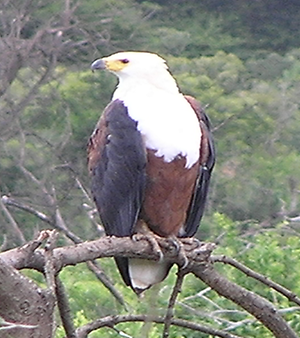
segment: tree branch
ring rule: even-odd
[[[47,286],[49,291],[53,296],[54,299],[56,297],[55,292],[56,288],[55,279],[55,270],[54,266],[55,262],[53,256],[54,245],[55,245],[58,234],[59,233],[54,230],[50,231],[48,231],[48,237],[47,242],[45,245],[44,253],[45,259],[45,266],[44,270],[46,279]]]
[[[7,208],[6,209],[6,205],[5,200],[4,201],[1,197],[0,202],[0,206],[2,210],[9,222],[20,244],[25,244],[26,242],[25,238],[18,225]]]
[[[226,279],[215,270],[211,264],[204,267],[202,265],[192,267],[192,273],[213,289],[220,295],[232,301],[243,308],[249,313],[253,315],[256,318],[278,338],[299,338],[296,334],[284,320],[274,306],[267,300]]]
[[[111,237],[107,236],[96,240],[77,244],[72,246],[60,247],[53,250],[53,258],[55,262],[55,272],[58,273],[63,267],[80,263],[99,258],[121,256],[131,258],[140,258],[154,260],[158,257],[147,240],[132,241],[130,237]],[[43,249],[36,250],[33,252],[28,252],[26,245],[20,248],[17,248],[1,253],[0,257],[6,262],[17,269],[31,268],[40,271],[44,271],[45,261],[45,253]],[[211,243],[199,243],[198,249],[192,251],[189,244],[184,245],[187,258],[192,261],[206,263],[215,245]],[[158,241],[165,258],[172,262],[180,264],[180,260],[174,247],[168,239],[160,238]]]
[[[100,267],[96,260],[86,262],[86,264],[89,270],[93,272],[95,275],[100,281],[111,293],[122,306],[126,309],[127,306],[121,294],[114,286],[107,276]]]
[[[251,314],[273,333],[276,338],[299,338],[296,334],[284,320],[274,306],[267,300],[231,282],[217,272],[209,262],[210,256],[215,246],[210,243],[199,243],[195,249],[191,250],[191,244],[184,240],[183,245],[188,261],[187,271],[192,273],[199,278],[219,294],[230,300],[243,308]],[[143,240],[133,241],[129,238],[104,237],[97,240],[78,244],[73,246],[58,248],[53,250],[54,269],[57,273],[64,267],[68,265],[73,265],[90,260],[106,257],[113,257],[117,256],[130,258],[157,259],[156,255],[148,241]],[[22,248],[17,248],[0,254],[0,257],[7,263],[19,269],[24,268],[33,268],[43,271],[45,263],[45,251],[40,249],[35,251],[30,255],[26,254]],[[180,265],[180,258],[177,253],[167,239],[160,238],[158,241],[164,255],[165,259],[176,264]]]
[[[35,216],[52,227],[62,232],[70,239],[77,244],[83,242],[77,235],[70,231],[63,220],[62,216],[58,209],[56,211],[56,215],[55,219],[46,215],[45,213],[41,212],[34,208],[22,202],[17,201],[17,200],[4,195],[0,201],[5,205],[12,206],[25,211]],[[126,305],[123,299],[121,294],[116,289],[108,278],[103,271],[95,261],[86,262],[87,266],[95,275],[100,281],[112,294],[116,298],[118,302],[126,308]]]
[[[232,258],[228,257],[224,255],[219,255],[221,256],[212,256],[211,259],[212,262],[222,262],[220,263],[228,264],[236,268],[248,276],[257,280],[275,290],[285,296],[286,298],[300,306],[300,298],[295,294],[289,290],[278,284],[269,279],[265,276],[256,272],[239,262]]]
[[[34,337],[52,337],[54,300],[47,290],[40,289],[35,283],[7,264],[0,258],[0,317],[7,323],[15,323],[15,326],[10,325],[10,328],[1,333],[1,338],[17,337],[27,338]],[[26,325],[26,330],[23,325]]]
[[[73,324],[73,321],[71,317],[71,310],[69,304],[68,298],[65,292],[63,284],[59,278],[60,277],[56,276],[55,281],[56,289],[55,289],[57,301],[58,308],[64,329],[67,337],[70,338],[77,338],[75,332],[75,328]]]
[[[87,338],[88,334],[95,330],[97,330],[104,327],[108,327],[112,328],[116,325],[120,323],[129,322],[152,322],[160,324],[164,324],[166,318],[157,316],[157,317],[150,316],[144,315],[119,315],[115,316],[110,316],[99,319],[93,322],[87,324],[81,327],[76,330],[77,338]],[[220,330],[214,329],[210,327],[185,320],[172,318],[171,324],[177,326],[208,334],[214,336],[224,338],[240,338],[239,336]]]
[[[184,277],[186,273],[184,270],[178,270],[177,276],[176,283],[173,289],[169,302],[166,316],[165,317],[163,334],[162,337],[164,338],[168,338],[169,336],[169,332],[173,316],[174,316],[174,308],[178,295],[181,291],[181,289]]]
[[[71,240],[75,243],[79,243],[83,241],[75,234],[68,229],[65,225],[65,223],[60,221],[61,220],[61,216],[60,214],[56,215],[55,219],[36,209],[25,203],[19,201],[13,198],[4,195],[0,198],[3,204],[17,208],[27,212],[35,216],[42,221],[48,224],[55,229],[56,229],[62,232]],[[41,190],[46,194],[49,199],[49,195],[48,191]],[[53,206],[53,201],[50,201],[52,206]]]

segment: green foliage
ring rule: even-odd
[[[17,126],[17,132],[5,142],[1,144],[2,159],[1,164],[1,176],[6,178],[0,182],[2,194],[12,194],[16,197],[25,198],[25,202],[51,216],[54,210],[49,209],[49,204],[41,186],[31,181],[21,168],[23,166],[50,191],[55,187],[55,196],[66,223],[72,225],[72,231],[79,233],[82,238],[94,238],[96,234],[90,223],[82,206],[88,202],[75,180],[78,179],[87,188],[89,183],[86,165],[86,149],[89,137],[105,106],[109,101],[116,80],[105,73],[102,77],[95,76],[90,70],[81,73],[68,71],[64,68],[57,68],[53,80],[42,87],[38,96],[27,106],[19,120],[19,124],[23,129]],[[34,217],[22,212],[16,212],[16,221],[20,224],[27,224],[25,231],[27,238],[32,238],[36,225],[43,227],[48,226],[40,222]],[[20,74],[19,79],[15,81],[11,89],[16,96],[22,95],[29,89],[25,86],[36,74],[30,75],[25,68]]]
[[[187,57],[194,57],[201,55],[213,55],[219,50],[223,50],[227,52],[233,51],[243,58],[247,58],[254,53],[266,54],[266,51],[275,51],[280,53],[284,53],[293,47],[298,47],[297,33],[297,23],[299,19],[298,1],[283,2],[279,0],[268,0],[251,2],[244,0],[210,0],[198,1],[194,0],[185,2],[181,1],[174,1],[156,0],[155,2],[160,4],[162,8],[158,16],[158,22],[162,22],[167,26],[174,27],[179,30],[183,30],[190,33],[191,37],[191,41],[184,52]]]
[[[79,43],[68,55],[61,55],[60,60],[66,64],[85,63],[97,55],[99,49],[101,54],[106,54],[119,50],[149,50],[162,53],[170,53],[177,56],[182,55],[191,58],[196,58],[203,55],[214,55],[220,50],[227,52],[233,52],[243,58],[247,59],[256,52],[266,56],[269,52],[285,53],[292,48],[298,48],[297,29],[297,23],[299,19],[298,2],[292,1],[283,3],[278,0],[273,0],[253,2],[239,1],[179,1],[97,0],[91,0],[79,3],[69,2],[69,6],[60,1],[17,1],[4,2],[0,9],[6,12],[5,19],[0,24],[0,33],[6,33],[8,23],[13,22],[17,9],[24,10],[26,14],[18,18],[24,21],[20,37],[26,41],[34,37],[38,30],[43,29],[50,21],[55,28],[67,23],[71,25],[64,33],[63,38],[66,43],[84,41],[83,45]]]
[[[214,174],[213,209],[226,213],[232,218],[241,220],[249,218],[260,220],[276,218],[279,214],[283,203],[289,206],[292,201],[292,193],[290,189],[290,181],[299,183],[298,165],[299,155],[298,134],[295,129],[298,124],[299,87],[296,74],[299,58],[297,52],[292,52],[282,57],[278,55],[272,54],[266,59],[254,59],[243,62],[233,54],[219,52],[214,56],[194,59],[176,58],[170,58],[170,66],[183,92],[196,96],[204,105],[208,105],[207,111],[213,123],[217,152],[217,164]],[[275,73],[272,65],[275,61],[280,65]],[[257,72],[260,65],[264,66]]]

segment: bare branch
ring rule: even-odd
[[[99,266],[99,264],[94,260],[92,261],[88,261],[86,264],[90,271],[92,271],[95,275],[101,282],[111,293],[120,304],[126,308],[126,304],[122,296],[118,290],[114,287],[113,283],[109,280],[107,276]]]
[[[0,206],[5,215],[9,222],[13,231],[17,238],[19,243],[21,244],[25,244],[26,242],[26,241],[17,223],[9,211],[6,207],[5,202],[6,198],[3,199],[3,196],[0,200]]]
[[[231,282],[217,272],[209,262],[209,258],[214,247],[211,243],[199,243],[198,247],[191,252],[189,244],[183,244],[189,263],[187,267],[187,271],[191,272],[218,293],[243,308],[261,322],[278,338],[299,338],[296,334],[284,320],[273,305],[267,300]],[[57,248],[53,250],[53,257],[55,261],[55,268],[57,272],[67,265],[74,265],[78,263],[103,257],[108,257],[121,256],[131,258],[156,259],[156,255],[148,241],[142,240],[133,242],[130,238],[123,238],[105,237],[94,241],[82,243],[69,247]],[[43,271],[45,264],[45,256],[43,250],[37,250],[31,255],[24,255],[20,249],[14,249],[0,254],[1,258],[16,268],[33,268]],[[180,258],[170,245],[168,239],[159,239],[159,244],[166,259],[180,265]]]
[[[208,318],[211,319],[223,327],[227,331],[229,331],[236,327],[243,325],[247,323],[251,323],[255,322],[255,319],[249,319],[249,314],[245,311],[234,309],[230,309],[230,310],[222,308],[221,306],[211,299],[204,295],[209,292],[213,290],[209,287],[208,287],[195,294],[196,295],[189,296],[178,302],[177,301],[177,305],[181,306],[189,312],[193,314],[198,317]],[[196,298],[200,298],[206,301],[210,305],[217,309],[215,310],[211,310],[211,306],[207,307],[207,311],[200,310],[191,306],[185,303]],[[243,316],[247,319],[237,321],[228,319],[223,317],[224,314],[231,314],[236,315]],[[204,310],[206,307],[204,304]]]
[[[100,258],[109,257],[122,256],[130,258],[140,258],[153,260],[157,260],[157,255],[147,240],[134,241],[130,238],[126,237],[108,237],[108,236],[96,240],[77,244],[73,246],[60,247],[53,250],[53,255],[55,262],[55,268],[57,273],[64,267]],[[45,259],[44,250],[40,249],[30,253],[23,250],[24,247],[9,250],[0,254],[0,258],[17,269],[32,268],[40,271],[44,271]],[[210,255],[215,246],[211,243],[199,243],[199,249],[191,251],[189,245],[184,245],[187,257],[191,262],[207,263]],[[165,258],[170,261],[180,265],[181,261],[173,247],[168,239],[161,238],[157,238]]]
[[[212,131],[215,132],[221,128],[232,120],[237,118],[240,114],[232,114],[218,125],[213,128]]]
[[[273,333],[276,338],[299,338],[295,332],[291,328],[284,320],[274,306],[267,300],[226,279],[226,278],[222,276],[209,264],[205,267],[199,265],[198,267],[194,266],[192,270],[193,274],[198,277],[220,295],[232,301],[243,308],[249,313],[251,314]]]
[[[54,228],[62,232],[70,239],[76,244],[84,242],[80,238],[68,229],[66,225],[58,208],[56,210],[56,216],[54,221],[52,218],[30,206],[24,203],[20,202],[15,199],[6,196],[2,196],[2,200],[5,205],[13,206],[20,209],[30,213],[34,215]],[[92,262],[87,262],[87,266],[95,275],[101,282],[112,294],[116,298],[118,302],[126,308],[126,305],[121,294],[119,293],[108,278],[103,271],[95,261],[90,261]]]
[[[168,338],[169,336],[169,332],[171,324],[172,319],[174,315],[174,308],[178,295],[181,291],[181,289],[184,277],[186,273],[184,270],[179,270],[177,274],[177,277],[176,282],[171,295],[168,306],[167,313],[165,319],[163,334],[162,338]]]
[[[54,265],[55,263],[53,258],[53,254],[54,246],[55,246],[58,234],[59,233],[54,230],[50,231],[48,231],[49,236],[48,237],[47,243],[45,245],[44,256],[45,254],[45,268],[44,268],[46,279],[48,289],[53,296],[54,298],[55,296],[55,291],[56,287],[55,282],[55,270]]]
[[[55,279],[56,291],[56,298],[61,320],[67,336],[69,338],[76,338],[75,329],[72,318],[71,317],[71,311],[68,300],[63,284],[57,275]]]
[[[37,325],[27,325],[18,323],[10,322],[7,321],[1,317],[0,318],[0,331],[8,330],[13,329],[33,329],[37,327]]]
[[[223,255],[221,256],[212,256],[211,258],[212,262],[219,262],[233,266],[244,273],[245,274],[249,277],[251,277],[272,288],[286,297],[291,301],[297,304],[298,305],[300,305],[300,298],[295,294],[289,290],[267,278],[267,277],[254,271],[241,263],[232,258]]]
[[[79,243],[83,241],[77,236],[77,235],[72,232],[66,227],[64,222],[62,222],[62,217],[60,213],[56,213],[56,218],[54,221],[53,217],[49,217],[44,213],[34,208],[29,205],[19,201],[13,198],[4,195],[1,199],[4,204],[10,206],[12,206],[25,211],[35,216],[52,227],[62,232],[70,239],[75,243]],[[49,195],[48,191],[44,190],[45,194]],[[52,203],[53,201],[54,200],[49,201]]]
[[[1,198],[1,200],[5,205],[12,206],[30,213],[31,214],[35,216],[44,222],[45,222],[50,225],[53,226],[54,221],[53,223],[52,219],[45,214],[39,211],[24,203],[22,203],[13,198],[3,195]]]
[[[177,305],[179,305],[189,312],[200,318],[202,317],[211,319],[218,323],[218,324],[224,326],[226,323],[226,330],[230,330],[228,329],[236,324],[236,322],[227,319],[216,315],[216,311],[210,312],[205,312],[194,308],[182,302],[177,302]],[[249,316],[247,312],[237,312],[235,309],[234,313],[244,314],[245,316]],[[252,322],[256,320],[254,319],[253,318]],[[222,312],[226,312],[225,310]]]
[[[104,327],[108,327],[112,328],[116,325],[120,323],[129,322],[149,322],[149,321],[160,324],[164,324],[165,318],[163,317],[156,317],[144,315],[120,315],[116,316],[110,316],[103,318],[97,320],[81,327],[76,330],[77,338],[87,338],[88,334],[93,331]],[[172,318],[171,324],[177,326],[208,334],[214,336],[224,338],[239,338],[241,337],[221,330],[214,329],[210,327],[185,320]]]
[[[5,131],[12,122],[14,120],[15,120],[24,109],[35,97],[35,96],[42,85],[46,83],[53,71],[56,65],[56,57],[54,54],[48,66],[44,71],[40,78],[32,87],[27,94],[27,95],[22,98],[19,103],[16,104],[11,111],[11,119],[6,120],[1,127],[2,134],[6,132]]]

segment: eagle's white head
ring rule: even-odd
[[[172,161],[176,156],[180,155],[186,157],[186,167],[189,168],[199,159],[199,153],[201,134],[199,122],[193,109],[184,97],[179,91],[175,80],[169,72],[166,64],[164,60],[156,54],[147,52],[135,52],[134,51],[117,53],[94,61],[91,66],[92,70],[102,69],[106,69],[117,75],[119,79],[119,83],[113,95],[112,100],[120,100],[127,109],[130,117],[137,122],[137,127],[143,136],[147,148],[155,150],[158,157],[163,156],[166,162]]]
[[[176,82],[169,72],[165,60],[156,54],[147,52],[127,51],[129,52],[120,52],[94,61],[91,66],[92,70],[106,69],[115,74],[116,74],[120,81],[120,85],[131,86],[135,84],[138,85],[145,83],[151,84],[158,88],[171,92],[170,91],[178,92],[178,88]]]

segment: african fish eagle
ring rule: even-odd
[[[92,179],[92,194],[107,235],[120,237],[131,236],[139,232],[144,223],[155,234],[164,237],[192,237],[196,232],[202,217],[211,174],[214,164],[214,146],[208,118],[197,101],[192,97],[181,94],[174,79],[169,72],[165,61],[157,55],[149,52],[121,52],[99,59],[92,63],[91,70],[106,69],[117,75],[119,82],[111,101],[105,109],[89,141],[88,154],[88,164]],[[119,258],[115,260],[125,283],[138,294],[153,285],[162,281],[168,274],[171,264],[163,260],[157,262],[146,260]]]

